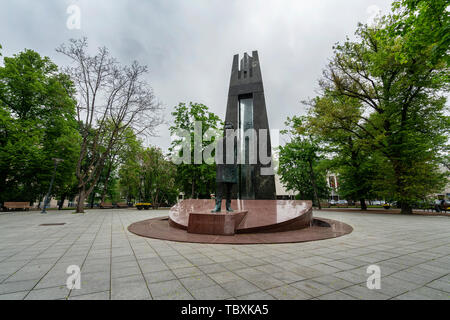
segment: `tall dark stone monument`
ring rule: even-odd
[[[276,199],[275,181],[272,168],[271,147],[270,133],[264,95],[264,91],[259,59],[257,51],[253,51],[251,56],[245,53],[239,64],[239,55],[235,55],[233,59],[226,115],[225,121],[233,123],[234,127],[241,130],[241,139],[238,139],[238,149],[244,160],[238,167],[238,179],[237,190],[233,192],[233,197],[241,199]],[[244,136],[242,132],[247,132],[248,129],[255,129],[257,140],[254,141],[246,135]],[[250,155],[251,150],[256,151],[257,161],[252,163]],[[261,151],[265,158],[260,157]],[[260,129],[266,129],[266,131],[260,131]]]

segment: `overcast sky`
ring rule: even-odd
[[[177,103],[191,101],[205,104],[223,119],[225,114],[230,74],[233,55],[258,50],[261,64],[270,129],[282,129],[286,117],[306,112],[300,101],[314,96],[321,73],[332,53],[333,44],[353,35],[358,22],[368,22],[378,9],[383,13],[389,13],[391,0],[318,0],[312,1],[290,0],[83,0],[0,0],[0,43],[3,47],[2,54],[7,57],[28,47],[50,58],[60,66],[68,62],[55,52],[55,48],[69,39],[87,36],[93,54],[98,46],[107,46],[111,52],[120,62],[127,63],[136,60],[150,68],[149,79],[157,97],[165,106],[166,121],[172,121],[170,114]],[[66,24],[69,17],[67,10],[70,5],[78,5],[81,13],[81,29],[69,29]],[[166,150],[171,142],[167,126],[160,126],[159,137],[151,138],[150,142]]]

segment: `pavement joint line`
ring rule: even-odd
[[[109,300],[111,300],[112,296],[112,257],[113,239],[113,223],[114,213],[111,213],[110,224],[111,224],[110,231],[110,281],[109,296]]]
[[[106,216],[104,216],[102,221],[98,227],[96,232],[95,235],[94,239],[93,239],[85,257],[80,267],[80,273],[89,255],[93,246],[98,235],[99,231],[101,228],[106,218]],[[68,298],[69,298],[73,290],[74,289],[70,289],[69,293],[67,297]]]
[[[126,237],[134,256],[137,263],[143,279],[144,279],[145,284],[148,291],[152,300],[153,300],[153,296],[151,292],[145,277],[138,259],[135,253],[135,251],[130,241],[128,233],[128,230],[123,224],[122,218],[119,216],[119,219]],[[112,290],[112,285],[110,288],[111,292]],[[112,264],[111,266],[111,273],[112,271]],[[112,256],[111,254],[111,258],[112,260]]]
[[[54,267],[64,256],[73,246],[89,229],[90,225],[87,226],[87,227],[78,237],[66,250],[57,260],[53,265],[39,280],[28,293],[24,296],[23,300],[27,299],[26,298],[31,292],[39,283]],[[99,218],[98,216],[97,219]]]
[[[89,254],[98,243],[101,250],[109,251],[109,275],[110,289],[83,294],[78,297],[98,293],[108,294],[111,300],[113,253],[113,248],[122,247],[127,251],[133,252],[134,259],[137,263],[151,297],[153,297],[146,279],[138,256],[145,260],[146,246],[151,249],[151,256],[158,257],[169,271],[180,269],[181,264],[171,264],[167,257],[189,262],[198,271],[195,276],[201,277],[205,276],[212,280],[205,287],[217,286],[234,298],[248,295],[234,295],[223,287],[228,281],[224,282],[219,279],[219,283],[200,267],[215,264],[222,266],[223,270],[233,275],[233,280],[242,279],[255,285],[248,279],[247,274],[240,275],[236,273],[243,268],[256,270],[259,266],[268,266],[262,269],[262,275],[270,275],[271,265],[282,271],[291,272],[296,275],[302,275],[302,266],[308,276],[302,280],[279,284],[263,289],[257,286],[259,290],[254,294],[262,294],[274,298],[268,291],[304,281],[316,281],[320,278],[330,276],[349,281],[336,275],[341,272],[364,273],[364,268],[369,265],[387,263],[389,276],[412,269],[414,275],[421,276],[421,268],[432,271],[432,276],[423,277],[425,282],[419,278],[415,287],[407,289],[402,284],[413,284],[408,277],[398,278],[400,287],[404,292],[394,296],[381,290],[379,293],[387,295],[386,299],[394,299],[400,295],[422,289],[429,289],[438,295],[449,295],[445,287],[435,288],[428,285],[435,281],[443,281],[450,273],[445,271],[450,265],[450,252],[446,247],[450,243],[446,227],[447,219],[441,218],[418,217],[412,225],[402,224],[409,221],[406,216],[398,216],[391,219],[380,219],[374,215],[370,218],[357,213],[345,215],[330,211],[331,216],[353,224],[355,228],[353,233],[336,241],[327,241],[278,245],[265,244],[254,246],[217,246],[206,244],[181,244],[168,241],[137,237],[128,233],[125,225],[149,216],[120,211],[100,211],[90,215],[73,217],[72,224],[74,231],[67,235],[67,227],[47,233],[41,237],[37,229],[30,230],[30,236],[9,249],[9,245],[0,246],[0,252],[9,253],[1,258],[0,263],[7,263],[8,268],[21,267],[11,274],[7,273],[1,283],[6,281],[29,265],[46,264],[47,260],[39,261],[39,256],[54,262],[48,263],[50,269],[29,290],[18,289],[6,292],[1,295],[26,292],[25,299],[31,292],[57,265],[70,249],[74,249],[75,255],[82,260],[81,267],[86,265]],[[20,220],[27,218],[26,228],[33,226],[39,215],[35,213],[0,216],[1,221],[11,222],[14,229],[19,227]],[[353,282],[359,279],[355,273],[355,278],[348,284],[336,290],[327,283],[318,282],[336,294],[352,286],[364,286],[365,281]],[[188,290],[181,280],[186,277],[195,277],[176,273],[175,278],[188,293],[196,292],[197,289]],[[298,264],[296,269],[292,263],[284,268],[282,263],[312,258],[306,265]],[[371,297],[369,292],[358,297],[357,292],[349,295],[358,299]],[[26,250],[25,259],[9,260]],[[323,266],[326,272],[310,275],[309,268],[321,271]],[[39,252],[34,254],[33,246],[44,240],[43,246],[38,246]],[[380,221],[391,226],[385,230],[379,223]],[[74,298],[72,289],[64,299]],[[248,259],[262,260],[258,266]],[[428,231],[421,223],[425,221],[432,231]],[[328,258],[327,253],[340,253]],[[13,233],[5,233],[7,241]],[[296,287],[299,293],[308,293]],[[167,280],[155,281],[156,285]],[[62,245],[54,245],[61,240]],[[10,232],[7,227],[1,230]],[[198,258],[200,265],[194,263]],[[291,265],[295,271],[288,270]],[[375,222],[376,228],[370,228]],[[106,232],[109,228],[109,240]],[[347,264],[339,266],[338,262]],[[314,297],[319,298],[327,293]],[[407,234],[414,231],[415,235]],[[107,257],[107,252],[101,254]],[[23,271],[25,277],[29,275]]]
[[[47,250],[62,239],[68,235],[66,234],[65,234],[60,238],[59,238],[52,243],[47,247],[41,251],[32,258],[25,264],[20,268],[6,278],[2,281],[1,280],[0,284],[2,284],[14,275],[25,267],[32,261],[41,254]],[[81,235],[77,238],[78,239],[73,241],[69,248],[71,248],[76,241],[81,237]],[[67,251],[68,249],[64,252],[64,253],[55,263],[61,259]],[[60,232],[64,229],[59,229],[61,230],[56,231],[56,233]],[[38,242],[43,240],[41,239]]]
[[[36,241],[25,249],[23,250],[25,250],[32,247],[37,244],[45,238],[49,236],[48,235],[44,235],[43,237]],[[11,258],[20,253],[21,252],[17,252],[13,254],[12,255],[5,258],[0,261],[0,263]],[[55,232],[51,234],[53,235],[56,234],[62,230],[55,230]],[[42,252],[46,250],[45,248]],[[34,259],[33,257],[30,261]]]

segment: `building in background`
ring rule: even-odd
[[[275,174],[275,182],[276,192],[276,196],[278,200],[293,200],[295,199],[295,195],[294,191],[290,191],[286,189],[286,187],[282,184],[280,180],[280,176],[277,174]]]
[[[338,183],[338,179],[337,174],[333,173],[329,172],[331,173],[327,173],[327,184],[330,189],[330,201],[338,201],[340,200],[338,192],[338,187],[339,187]]]

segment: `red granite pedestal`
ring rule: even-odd
[[[244,219],[236,226],[235,233],[248,233],[277,232],[302,229],[311,226],[312,220],[312,201],[284,200],[232,200],[231,207],[235,212],[247,212]],[[215,221],[220,224],[224,224],[220,221],[227,215],[233,216],[228,213],[212,214],[211,211],[215,205],[214,200],[192,199],[184,200],[172,207],[169,213],[169,219],[171,226],[187,230],[190,223],[191,233],[196,233],[192,230],[200,230],[194,225],[200,217],[202,220]],[[191,222],[190,217],[193,213],[205,215],[197,217]],[[218,215],[217,221],[212,215]],[[221,207],[225,207],[225,202],[224,200]]]
[[[199,213],[193,212],[189,214],[189,217],[187,231],[189,233],[199,234],[222,235],[226,235],[231,236],[235,234],[237,229],[241,223],[245,218],[247,214],[247,211],[237,211],[239,212],[219,213],[205,213],[203,212]]]
[[[285,243],[311,241],[338,237],[352,232],[353,228],[347,224],[334,220],[319,218],[313,218],[311,201],[279,200],[233,200],[231,206],[234,211],[233,213],[210,213],[214,206],[214,200],[205,200],[192,199],[182,201],[170,209],[169,218],[158,218],[141,221],[134,223],[128,227],[129,232],[146,237],[165,240],[198,243],[247,244]]]

